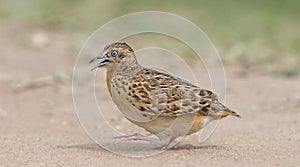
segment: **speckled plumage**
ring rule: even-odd
[[[90,62],[100,59],[100,63],[95,68],[104,66],[107,70],[107,87],[114,102],[127,119],[148,131],[158,136],[162,144],[167,146],[178,137],[191,134],[198,131],[211,121],[223,118],[229,115],[241,117],[233,111],[229,109],[219,102],[216,95],[210,91],[199,87],[179,78],[151,69],[143,67],[138,64],[132,48],[125,43],[113,43],[105,47],[102,55],[95,58]],[[125,139],[153,141],[157,142],[139,134],[121,137]]]

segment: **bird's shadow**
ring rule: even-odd
[[[171,148],[168,150],[195,150],[200,149],[198,150],[202,149],[200,150],[205,149],[220,149],[224,148],[222,146],[212,145],[201,145],[203,146],[189,144],[185,144],[183,145],[178,145]]]
[[[105,149],[100,146],[101,145],[95,144],[90,143],[88,144],[83,144],[67,145],[58,145],[57,148],[62,149],[81,149],[86,150],[101,151],[106,151]]]
[[[181,150],[200,150],[211,149],[215,150],[218,149],[225,149],[224,146],[210,145],[201,145],[203,146],[189,144],[186,144],[182,145],[178,145],[173,147],[167,150],[173,151],[172,150],[176,151]],[[57,146],[57,148],[62,149],[80,149],[87,150],[98,151],[102,151],[109,152],[98,144],[88,143],[90,144],[84,144],[66,145],[61,145]],[[127,148],[130,149],[130,147]],[[157,148],[156,148],[154,149],[159,149]]]

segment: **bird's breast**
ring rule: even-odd
[[[118,76],[113,76],[108,87],[113,101],[118,108],[121,113],[129,120],[131,121],[144,122],[149,122],[151,119],[148,117],[143,116],[143,114],[139,109],[134,106],[130,100],[129,92],[129,81],[126,77]]]

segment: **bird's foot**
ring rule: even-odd
[[[174,137],[169,140],[170,141],[160,143],[160,146],[155,149],[166,150],[167,150],[172,148],[178,144],[177,140],[176,142],[176,137]]]
[[[137,141],[135,140],[145,141],[157,144],[161,144],[161,141],[159,139],[146,136],[138,133],[135,133],[131,135],[127,135],[114,137],[114,139],[119,139],[129,141],[129,140],[133,140]]]

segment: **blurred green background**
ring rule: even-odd
[[[70,53],[74,53],[78,51],[80,46],[89,34],[108,21],[116,17],[133,12],[148,10],[153,10],[173,13],[184,17],[190,20],[199,26],[209,37],[215,45],[221,56],[226,64],[253,66],[264,70],[271,74],[278,74],[284,76],[295,76],[299,73],[300,67],[300,0],[266,0],[262,1],[256,0],[249,1],[243,0],[211,1],[198,0],[186,1],[176,1],[168,0],[164,1],[158,0],[147,1],[135,0],[112,0],[108,1],[88,0],[83,1],[75,0],[0,0],[0,12],[1,24],[14,23],[18,25],[32,26],[39,27],[48,31],[64,33],[72,37],[75,34],[82,34],[82,40],[76,41],[70,44]]]

